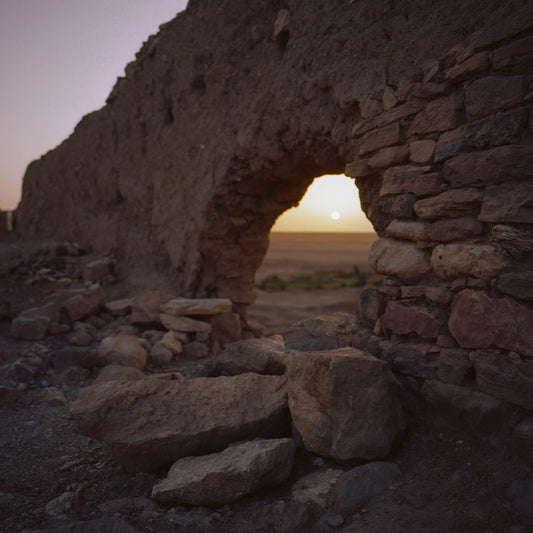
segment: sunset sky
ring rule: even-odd
[[[169,20],[186,7],[186,0],[0,0],[0,73],[2,81],[0,95],[0,210],[14,210],[20,199],[22,178],[28,164],[56,146],[70,135],[82,116],[103,106],[117,78],[124,75],[124,69],[150,35],[158,32],[159,25]],[[298,211],[292,208],[279,219],[275,229],[279,231],[373,231],[360,209],[354,182],[345,177],[315,179]]]

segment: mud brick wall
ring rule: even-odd
[[[388,110],[356,125],[360,158],[348,166],[346,172],[362,184],[366,180],[380,180],[380,188],[369,210],[369,217],[378,221],[381,238],[372,246],[370,261],[375,271],[389,276],[381,289],[368,289],[361,300],[361,317],[384,339],[380,344],[381,355],[400,373],[421,378],[436,378],[448,384],[468,386],[533,411],[533,119],[533,35],[526,32],[517,35],[495,32],[473,35],[435,63],[422,81],[401,80],[397,91],[385,88],[382,99]],[[369,109],[377,109],[378,102],[368,102]]]

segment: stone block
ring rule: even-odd
[[[51,323],[59,323],[61,318],[59,305],[55,302],[51,302],[42,306],[34,308],[28,309],[22,312],[20,316],[25,317],[46,317],[50,319]]]
[[[492,185],[517,179],[522,180],[533,178],[533,145],[510,145],[493,148],[484,151],[457,155],[444,163],[444,176],[453,187],[460,187]]]
[[[377,172],[369,166],[365,161],[361,160],[356,160],[346,165],[344,172],[346,176],[354,178],[362,178],[367,177]]]
[[[159,306],[159,310],[164,313],[176,316],[215,315],[232,311],[232,300],[219,298],[201,299],[175,298]]]
[[[459,92],[448,96],[440,98],[431,102],[421,111],[416,116],[411,126],[408,131],[408,136],[416,134],[425,134],[435,132],[441,132],[453,129],[460,125],[463,120],[463,96]]]
[[[397,144],[401,142],[401,137],[400,124],[396,122],[367,133],[359,140],[359,155],[362,156],[375,151],[379,149]]]
[[[409,146],[410,146],[410,160],[416,163],[423,164],[427,164],[431,162],[436,145],[435,141],[429,139],[427,140],[412,141]]]
[[[475,349],[490,348],[496,346],[507,350],[511,350],[528,357],[533,357],[533,337],[531,333],[531,324],[533,324],[533,310],[508,297],[502,298],[491,298],[485,292],[466,289],[455,295],[452,303],[450,317],[448,325],[451,333],[455,339],[462,348]]]
[[[489,70],[490,64],[490,55],[488,51],[483,51],[473,55],[461,63],[455,65],[445,72],[445,79],[454,83],[460,83],[468,79],[474,78],[478,78]]]
[[[131,320],[133,324],[145,325],[147,326],[160,324],[159,313],[160,315],[159,307],[173,298],[170,295],[156,290],[146,290],[136,295],[131,304]]]
[[[437,97],[445,94],[448,87],[447,83],[426,82],[424,83],[415,83],[412,89],[412,93],[416,98],[427,99],[433,99]]]
[[[442,193],[436,196],[416,201],[413,207],[417,216],[423,219],[435,219],[443,217],[457,217],[463,215],[478,214],[483,197],[483,191],[475,188],[462,188],[460,189],[453,189]]]
[[[397,219],[391,221],[389,225],[385,228],[385,233],[387,237],[399,239],[405,239],[413,241],[423,241],[426,237],[426,224],[419,221],[412,221],[396,220]]]
[[[425,289],[425,297],[431,302],[441,305],[446,305],[450,303],[453,297],[453,293],[448,287],[444,286],[426,286]]]
[[[496,71],[501,70],[508,72],[522,73],[527,71],[531,72],[531,68],[533,65],[533,36],[529,36],[522,39],[514,41],[504,46],[497,48],[493,53],[492,59],[493,67]]]
[[[122,299],[106,302],[105,306],[105,310],[113,316],[123,316],[128,314],[132,311],[133,298],[126,298]]]
[[[463,216],[463,217],[444,219],[429,223],[425,225],[425,239],[430,241],[447,242],[462,239],[479,235],[483,233],[484,227],[482,223],[472,216]]]
[[[471,276],[487,280],[489,280],[499,275],[509,264],[507,257],[494,246],[486,244],[453,244],[442,244],[435,247],[431,257],[431,265],[436,274],[443,280],[454,280],[466,276]]]
[[[428,252],[418,249],[414,243],[410,243],[393,239],[382,238],[374,242],[371,247],[369,255],[369,262],[372,268],[378,273],[390,276],[394,276],[405,282],[415,282],[420,280],[431,271],[430,256]]]
[[[491,236],[491,240],[498,244],[506,251],[516,258],[522,258],[533,251],[533,232],[531,228],[504,224],[497,224],[492,227]]]
[[[445,132],[440,136],[435,152],[435,161],[440,162],[458,153],[470,150],[497,146],[519,142],[528,123],[529,111],[526,107],[493,115],[476,122],[467,124],[449,132]]]
[[[529,301],[533,301],[533,271],[529,271],[506,273],[501,275],[497,285],[498,290],[503,293],[518,299]]]
[[[265,376],[249,373],[233,377],[200,378],[189,380],[170,380],[148,379],[126,382],[110,382],[94,385],[81,390],[79,397],[72,405],[71,413],[82,433],[107,443],[118,463],[130,471],[147,471],[165,466],[182,457],[207,454],[221,451],[233,442],[259,437],[266,438],[286,437],[290,433],[286,380],[285,376]]]
[[[45,338],[49,330],[51,323],[50,318],[41,316],[27,317],[20,316],[14,319],[11,324],[11,334],[14,338],[26,340],[41,340]]]
[[[280,439],[256,440],[233,445],[221,452],[203,456],[182,458],[174,463],[163,481],[155,485],[152,491],[152,497],[161,503],[199,506],[210,505],[223,505],[232,502],[261,488],[275,486],[286,480],[290,475],[294,461],[295,445],[292,439]]]
[[[207,322],[186,317],[170,315],[162,312],[159,316],[160,322],[168,330],[180,332],[204,332],[209,334],[212,330],[212,326]]]
[[[456,348],[445,348],[440,350],[439,361],[439,365],[438,378],[443,382],[455,385],[463,385],[469,380],[472,373],[473,365],[469,357],[469,351]]]
[[[407,299],[420,298],[425,295],[425,286],[421,285],[408,285],[401,287],[401,299]]]
[[[373,168],[384,168],[407,162],[409,158],[409,149],[408,145],[404,145],[400,146],[396,146],[383,148],[378,151],[367,160],[368,165]]]
[[[524,7],[514,12],[507,18],[501,21],[501,24],[495,24],[488,27],[478,38],[476,44],[476,49],[488,47],[515,36],[527,30],[533,26],[533,6],[527,3]]]
[[[395,346],[392,353],[393,359],[392,365],[395,371],[400,373],[425,379],[436,378],[439,370],[438,361],[438,352],[433,344],[421,343],[414,344],[412,343],[400,343]]]
[[[474,121],[521,104],[527,91],[527,85],[525,76],[511,76],[505,77],[489,76],[475,81],[466,88],[465,103],[468,121]]]
[[[207,319],[212,327],[212,331],[211,335],[212,339],[218,342],[223,346],[230,343],[240,340],[242,337],[242,328],[241,319],[238,313],[235,313],[231,311],[212,316]]]
[[[78,294],[69,298],[62,303],[62,308],[66,313],[71,323],[84,319],[96,312],[95,308],[91,301],[80,294]]]
[[[384,295],[376,289],[372,288],[365,288],[361,293],[359,299],[359,304],[358,306],[360,318],[369,326],[373,326],[378,318],[380,318],[385,309],[386,303]]]
[[[381,211],[391,215],[396,218],[409,218],[413,212],[413,206],[415,202],[414,196],[410,193],[404,193],[398,195],[388,196],[380,199],[379,203]]]
[[[385,86],[382,97],[382,102],[384,111],[387,111],[394,107],[398,102],[398,98],[397,97],[396,92],[393,88],[389,86]]]
[[[103,365],[119,365],[137,367],[140,371],[144,368],[147,358],[147,352],[143,343],[138,337],[131,335],[117,335],[103,339],[98,348],[98,354]]]
[[[85,266],[83,272],[83,278],[85,281],[100,282],[104,282],[109,276],[114,275],[115,261],[109,258],[103,258],[92,261]]]
[[[411,193],[417,196],[437,194],[442,191],[443,182],[439,173],[433,172],[428,172],[431,167],[405,166],[392,167],[385,170],[383,174],[382,186],[380,190],[380,196],[384,196],[394,194]]]
[[[480,213],[478,218],[482,221],[493,222],[533,224],[533,182],[512,182],[508,183],[486,187]]]
[[[404,425],[401,405],[399,401],[397,384],[387,363],[383,361],[352,348],[345,348],[329,351],[305,352],[287,351],[289,391],[289,406],[294,426],[298,432],[307,450],[339,461],[351,461],[357,459],[370,459],[387,455],[392,445],[403,430]]]
[[[427,307],[417,306],[407,306],[395,301],[389,301],[382,317],[382,325],[384,329],[397,335],[404,335],[415,334],[422,338],[427,339],[435,340],[437,337],[441,328],[447,322],[447,316],[443,311]]]
[[[422,387],[422,395],[428,407],[430,418],[437,423],[442,420],[454,428],[460,428],[478,436],[487,436],[501,432],[502,427],[509,419],[509,409],[499,400],[491,396],[455,385],[444,383],[434,380],[427,380]]]
[[[476,384],[480,390],[491,395],[529,410],[533,412],[533,361],[529,359],[521,359],[517,360],[492,350],[479,350],[471,353],[476,375]]]

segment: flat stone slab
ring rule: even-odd
[[[163,503],[173,503],[198,506],[203,505],[220,505],[234,501],[261,488],[280,484],[289,477],[294,462],[295,446],[293,439],[286,438],[282,439],[258,440],[236,444],[221,452],[204,456],[180,458],[171,468],[166,479],[152,488],[152,497]]]
[[[177,316],[202,315],[214,315],[229,312],[232,310],[232,303],[230,299],[223,298],[203,299],[197,299],[177,298],[171,300],[160,306],[160,311],[167,314]]]
[[[285,376],[262,376],[250,373],[232,377],[202,378],[190,380],[176,380],[164,381],[156,379],[122,382],[105,382],[83,389],[71,408],[71,413],[82,433],[107,443],[118,463],[130,471],[147,471],[168,465],[182,457],[218,452],[233,442],[259,437],[266,438],[276,438],[290,435],[290,421],[287,406],[287,385]]]

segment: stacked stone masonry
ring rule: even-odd
[[[533,6],[524,0],[478,2],[467,0],[461,3],[461,16],[446,2],[367,0],[352,2],[314,2],[295,0],[251,4],[244,0],[207,3],[191,0],[186,10],[147,41],[114,88],[104,108],[84,118],[66,141],[27,168],[17,219],[18,232],[26,238],[52,237],[80,241],[100,252],[117,249],[125,264],[135,265],[137,272],[159,273],[175,282],[175,294],[198,298],[230,298],[235,326],[243,338],[254,333],[245,310],[254,300],[253,279],[268,247],[268,234],[277,217],[298,202],[315,176],[344,172],[356,180],[363,208],[380,236],[369,257],[374,270],[388,276],[382,287],[363,294],[360,314],[379,339],[368,351],[388,361],[399,374],[417,378],[418,393],[429,400],[448,394],[446,386],[473,389],[526,410],[533,411],[533,288]]]
[[[529,411],[533,409],[533,299],[533,136],[532,131],[533,83],[533,40],[523,27],[490,37],[477,33],[449,52],[422,81],[403,80],[390,109],[358,124],[359,158],[347,167],[347,174],[358,180],[382,180],[376,208],[384,229],[370,251],[370,263],[376,271],[388,277],[380,289],[367,289],[360,303],[361,315],[384,340],[380,343],[381,356],[389,360],[397,372],[425,379],[437,379],[452,385],[468,386]]]

